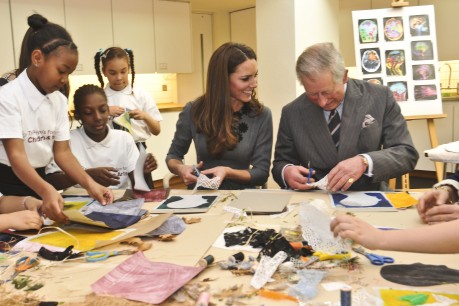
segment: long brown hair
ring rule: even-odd
[[[249,59],[256,59],[256,53],[249,47],[242,44],[228,42],[219,47],[213,54],[209,62],[207,75],[206,92],[193,103],[192,112],[192,117],[197,128],[197,132],[205,134],[208,138],[207,143],[208,153],[213,156],[217,156],[225,151],[233,149],[236,145],[238,141],[238,137],[234,130],[234,126],[238,126],[236,121],[241,117],[237,116],[233,116],[233,111],[231,107],[231,101],[229,85],[229,78],[230,74],[234,73],[239,65]],[[262,112],[262,106],[256,98],[254,90],[251,98],[249,116],[255,116]]]

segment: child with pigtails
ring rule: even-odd
[[[122,127],[115,123],[124,116],[128,117],[130,125],[129,131],[140,150],[139,144],[146,148],[145,141],[153,135],[158,135],[160,132],[160,121],[162,121],[162,117],[152,96],[140,87],[134,87],[135,72],[134,65],[134,56],[131,49],[123,49],[119,47],[112,47],[105,50],[99,50],[95,55],[95,68],[97,76],[102,88],[104,88],[104,81],[102,74],[107,78],[108,82],[105,87],[105,92],[107,96],[110,114],[114,119],[113,126],[122,130]],[[152,179],[146,183],[153,187]],[[131,72],[131,83],[127,78]]]

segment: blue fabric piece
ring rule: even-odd
[[[106,224],[107,227],[111,229],[119,229],[127,227],[139,221],[141,217],[140,215],[135,216],[109,213],[96,212],[92,212],[84,216],[94,221],[100,221]]]

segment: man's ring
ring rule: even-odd
[[[349,178],[348,181],[348,183],[353,184],[354,180],[353,178]]]

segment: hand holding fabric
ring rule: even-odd
[[[284,170],[284,177],[285,181],[289,187],[295,190],[308,190],[314,188],[306,183],[308,182],[309,169],[302,166],[287,166]],[[315,180],[311,177],[309,183],[313,183]],[[315,173],[313,172],[311,175]]]
[[[339,191],[337,190],[345,191],[349,189],[355,181],[356,181],[362,176],[366,169],[366,166],[363,164],[361,156],[354,156],[354,157],[344,160],[340,162],[329,172],[328,177],[328,189],[334,192]]]
[[[63,199],[61,195],[57,190],[50,186],[50,188],[40,195],[42,198],[43,204],[41,208],[41,211],[43,215],[55,221],[62,222],[67,222],[67,217],[63,213],[63,209],[64,203]]]
[[[144,164],[144,172],[145,174],[149,174],[150,173],[158,168],[157,162],[154,156],[150,153],[148,153]]]
[[[344,239],[351,239],[355,242],[365,247],[370,249],[374,249],[378,248],[376,243],[381,240],[381,230],[377,229],[371,225],[360,219],[350,215],[341,215],[332,220],[330,224],[330,228],[333,233],[335,237],[339,236]]]

